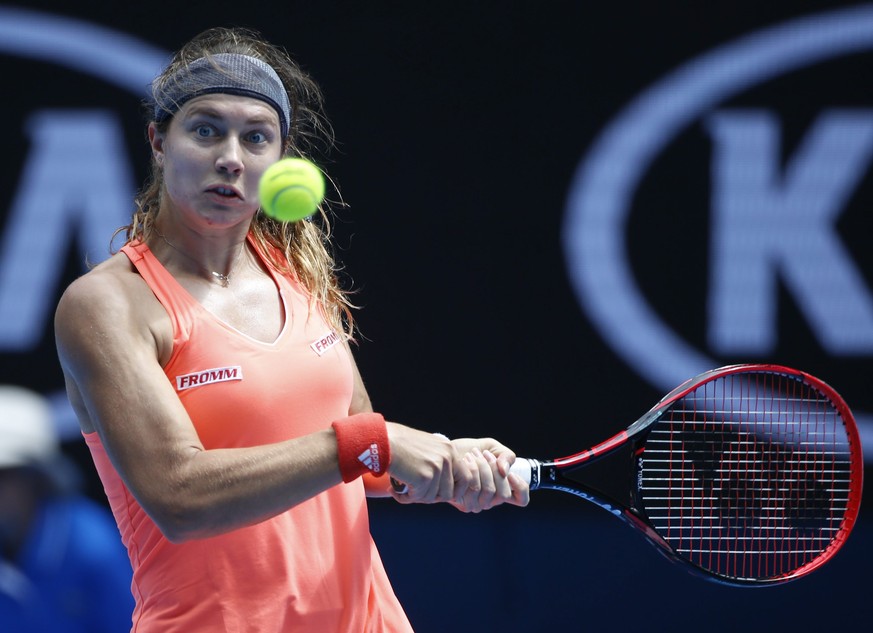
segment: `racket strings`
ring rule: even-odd
[[[849,442],[843,419],[828,398],[800,380],[788,375],[761,372],[725,375],[697,387],[664,412],[647,439],[640,474],[640,489],[648,518],[675,551],[697,565],[716,574],[738,578],[780,578],[808,564],[827,550],[840,531],[849,502],[852,473]]]

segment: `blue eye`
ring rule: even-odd
[[[259,144],[267,142],[267,136],[261,132],[254,132],[249,135],[248,140],[253,143]]]
[[[211,125],[202,124],[195,127],[195,133],[200,137],[206,138],[211,136],[214,134],[214,130]]]

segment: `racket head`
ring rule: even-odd
[[[624,433],[633,441],[633,477],[631,506],[622,517],[672,558],[691,564],[694,572],[723,583],[756,586],[772,585],[802,577],[829,561],[846,541],[858,518],[863,484],[863,457],[858,430],[849,407],[833,388],[810,374],[778,365],[735,365],[708,371],[677,387]]]

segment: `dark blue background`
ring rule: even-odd
[[[220,25],[249,25],[288,49],[322,84],[340,145],[323,165],[338,183],[349,208],[341,211],[335,234],[346,273],[357,289],[362,334],[358,360],[376,407],[390,419],[451,435],[491,435],[527,455],[550,456],[572,453],[623,428],[663,395],[601,341],[572,293],[565,270],[560,231],[571,176],[598,133],[638,93],[680,65],[735,38],[797,16],[858,3],[828,1],[542,2],[170,2],[159,0],[131,6],[100,0],[73,10],[57,0],[27,2],[27,7],[83,19],[127,33],[169,51],[203,28]],[[704,583],[668,564],[634,534],[598,510],[558,493],[536,493],[529,509],[503,508],[471,517],[444,507],[401,507],[382,501],[371,504],[374,534],[392,579],[418,632],[496,630],[526,626],[564,627],[572,631],[604,626],[627,628],[637,618],[654,631],[816,630],[873,620],[864,572],[870,565],[873,542],[867,506],[849,543],[833,563],[811,577],[779,588],[743,591]],[[836,103],[870,107],[869,56],[799,76],[807,83],[766,86],[746,100],[777,109],[786,121],[788,145],[817,109]],[[13,117],[44,104],[117,108],[127,117],[130,154],[143,178],[148,153],[134,100],[118,95],[116,104],[87,91],[56,93],[42,65],[24,61],[19,76],[7,83],[6,107]],[[827,379],[856,406],[873,411],[869,357],[846,361],[827,357],[800,325],[789,325],[787,339],[768,360],[795,365]],[[691,201],[707,198],[704,167],[708,160],[691,138],[646,183],[641,195],[674,201],[679,225],[693,226]],[[0,379],[51,392],[61,386],[50,329],[33,353],[0,355]],[[660,301],[698,276],[694,258],[680,267],[647,258],[633,263]],[[703,347],[701,310],[670,315],[676,330]],[[11,146],[2,159],[8,178],[18,172],[20,147]],[[80,442],[70,441],[65,448],[89,467]],[[648,228],[629,238],[647,254]],[[869,236],[868,208],[852,230]],[[597,476],[608,484],[620,471],[606,466]],[[690,242],[701,241],[699,230],[688,228]],[[725,364],[753,359],[720,358]]]

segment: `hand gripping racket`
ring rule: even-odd
[[[774,584],[802,577],[829,561],[846,541],[859,513],[862,492],[863,460],[858,431],[849,407],[831,387],[807,373],[776,365],[735,365],[709,371],[680,385],[625,430],[588,450],[554,460],[517,459],[511,470],[530,483],[531,490],[551,489],[573,494],[600,506],[639,532],[671,560],[686,564],[693,573],[727,584],[757,586]],[[629,505],[622,504],[570,478],[568,474],[628,444],[631,448],[632,464]]]

